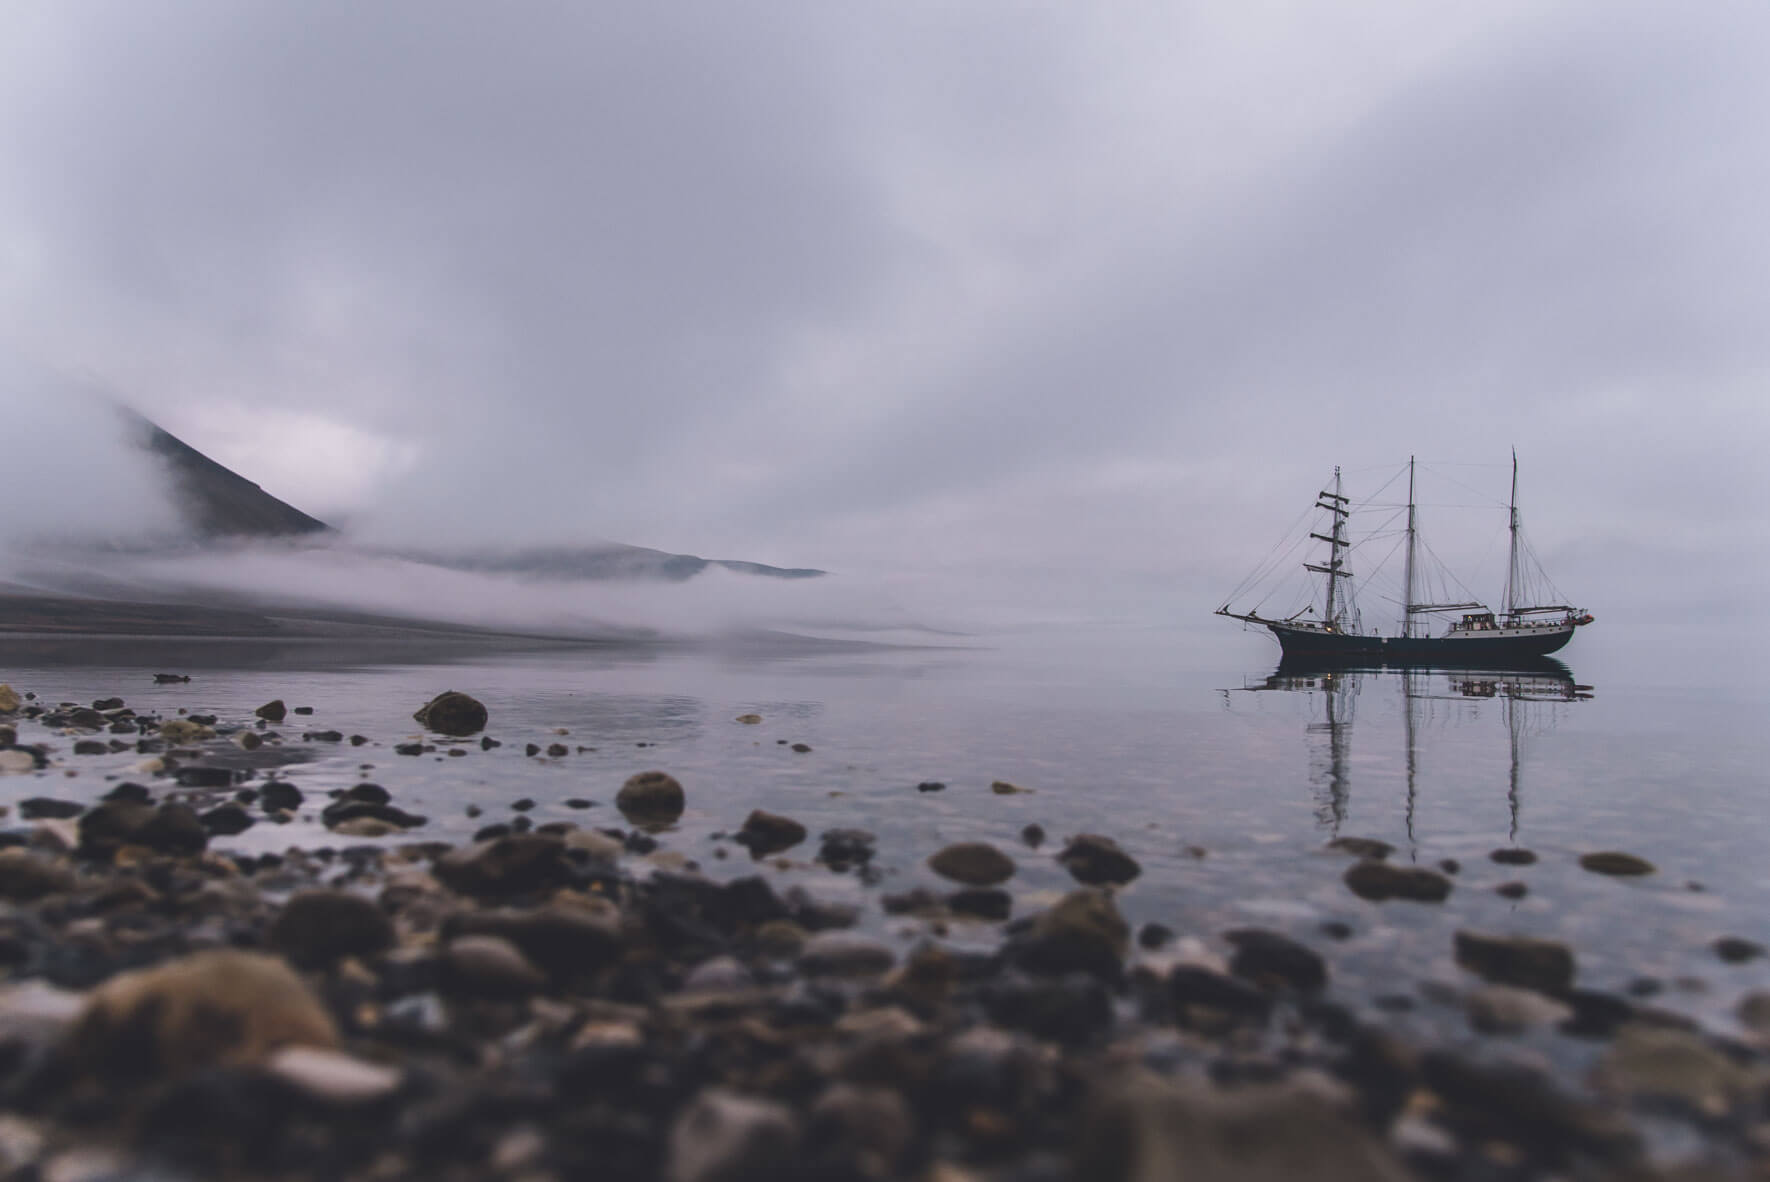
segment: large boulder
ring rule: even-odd
[[[439,695],[416,711],[413,717],[426,729],[449,736],[465,736],[479,732],[486,726],[488,719],[486,707],[480,702],[467,694],[451,690]]]

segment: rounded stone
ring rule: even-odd
[[[488,713],[484,704],[464,693],[451,690],[440,694],[415,712],[413,718],[428,730],[451,736],[467,736],[481,731],[487,725]]]
[[[1632,854],[1616,851],[1602,851],[1582,855],[1579,860],[1580,866],[1590,872],[1612,876],[1643,876],[1655,873],[1656,868],[1648,861]]]
[[[685,807],[685,793],[680,783],[672,776],[662,771],[652,770],[635,774],[626,781],[616,795],[615,804],[624,817],[632,823],[646,826],[670,824],[680,817]]]
[[[289,899],[268,931],[270,944],[300,967],[320,967],[348,957],[370,957],[392,946],[396,935],[389,917],[372,901],[342,890],[322,889],[299,892]]]
[[[1072,838],[1057,857],[1058,862],[1065,866],[1076,880],[1086,885],[1125,884],[1140,876],[1141,866],[1110,838],[1093,834],[1081,834]]]
[[[1007,880],[1016,872],[1016,865],[1012,859],[994,846],[983,842],[963,842],[950,845],[937,852],[928,859],[928,865],[937,873],[946,878],[969,886],[991,886]]]

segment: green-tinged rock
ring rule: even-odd
[[[1013,860],[994,846],[983,842],[963,842],[950,845],[937,852],[928,859],[928,865],[941,876],[967,885],[978,886],[996,885],[1015,874],[1016,866]]]
[[[1440,902],[1448,896],[1452,884],[1445,875],[1422,867],[1397,866],[1382,860],[1365,859],[1348,868],[1343,877],[1348,888],[1362,899],[1379,902],[1396,899],[1424,902]]]
[[[120,974],[94,989],[61,1051],[72,1074],[112,1085],[146,1083],[208,1067],[259,1064],[280,1048],[295,1045],[333,1047],[338,1038],[330,1015],[282,959],[231,949],[202,952],[143,970]]]
[[[1656,869],[1653,864],[1635,855],[1616,851],[1603,851],[1582,855],[1579,860],[1581,867],[1591,872],[1612,876],[1643,876],[1655,873]]]
[[[629,822],[646,827],[666,826],[676,821],[684,811],[686,800],[682,785],[672,776],[662,771],[653,770],[638,773],[628,778],[617,793],[615,801],[616,807]]]

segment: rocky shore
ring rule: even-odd
[[[792,849],[824,874],[858,878],[865,906],[820,895],[815,874],[789,887],[750,867],[704,866],[671,839],[694,785],[639,765],[599,816],[582,800],[584,822],[530,823],[524,799],[462,843],[424,839],[430,822],[373,781],[319,793],[276,775],[303,745],[369,743],[368,736],[302,731],[284,702],[267,702],[250,718],[140,716],[120,697],[51,704],[0,685],[0,1088],[0,1178],[80,1182],[111,1178],[492,1179],[886,1179],[965,1180],[1762,1178],[1770,1175],[1770,992],[1745,995],[1733,1031],[1709,1029],[1676,1009],[1650,976],[1615,994],[1581,986],[1579,947],[1501,930],[1458,928],[1450,948],[1395,948],[1397,997],[1417,960],[1454,956],[1469,1038],[1423,1038],[1400,1000],[1375,1015],[1338,994],[1326,947],[1360,938],[1351,924],[1324,924],[1315,942],[1259,926],[1200,931],[1184,912],[1132,929],[1116,897],[1142,870],[1109,834],[1024,835],[1015,848],[973,841],[888,855],[925,863],[944,887],[891,891],[873,869],[887,854],[863,827],[811,832],[795,818],[757,809],[720,841],[762,859]],[[1456,908],[1460,867],[1399,865],[1382,842],[1343,837],[1323,865],[1364,908]],[[414,704],[428,753],[494,750],[485,707],[464,694]],[[331,840],[259,855],[225,849],[230,835],[297,817],[318,819]],[[1074,888],[1024,915],[1008,888],[1025,858],[1055,859]],[[1570,1076],[1514,1040],[1545,1028],[1591,1046],[1590,1068]],[[140,773],[66,791],[82,755],[137,753]],[[1650,861],[1602,849],[1578,860],[1589,874],[1651,876]],[[1535,853],[1495,850],[1510,890],[1527,893]],[[1752,964],[1765,950],[1744,935],[1714,944],[1717,965]],[[905,940],[876,935],[883,914]]]

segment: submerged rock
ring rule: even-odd
[[[465,736],[479,732],[486,726],[488,719],[486,707],[479,701],[464,693],[451,690],[438,695],[412,715],[426,729],[449,736]]]
[[[1233,974],[1268,989],[1286,987],[1302,991],[1320,990],[1327,982],[1327,967],[1320,956],[1300,943],[1280,933],[1261,928],[1245,928],[1226,932],[1223,937],[1236,948],[1229,967]]]
[[[1326,848],[1346,853],[1361,859],[1384,860],[1394,851],[1394,847],[1389,843],[1376,839],[1353,836],[1336,837],[1327,843]]]
[[[1581,855],[1579,865],[1590,872],[1613,876],[1643,876],[1655,873],[1656,869],[1652,863],[1635,855],[1616,851],[1604,851]]]
[[[1366,859],[1355,864],[1346,871],[1343,877],[1348,888],[1362,899],[1379,902],[1394,899],[1428,902],[1439,902],[1448,896],[1451,886],[1449,879],[1435,871],[1420,867],[1403,867],[1372,859]]]

